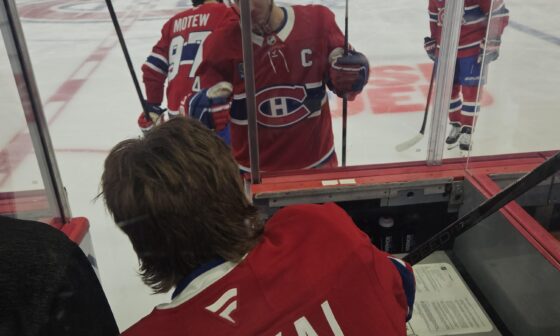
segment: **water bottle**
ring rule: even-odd
[[[402,240],[401,244],[402,248],[402,252],[409,252],[415,247],[416,243],[416,226],[420,218],[418,214],[413,214],[405,217],[403,230],[402,235]]]
[[[394,222],[392,217],[381,216],[378,221],[379,231],[379,248],[384,251],[390,253],[395,252]]]

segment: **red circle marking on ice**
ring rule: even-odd
[[[58,22],[65,21],[88,22],[103,22],[110,21],[109,13],[104,2],[100,2],[96,0],[75,0],[71,1],[65,0],[47,0],[38,2],[21,4],[17,6],[21,19],[31,21],[43,21]],[[155,8],[149,11],[143,11],[141,17],[145,20],[155,19],[160,18],[165,19],[171,17],[179,11],[188,8],[178,6],[173,8]],[[126,15],[121,12],[120,15],[116,7],[117,16]],[[126,14],[131,15],[130,11],[126,11]]]

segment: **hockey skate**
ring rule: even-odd
[[[452,149],[456,147],[461,134],[461,129],[459,125],[455,124],[449,124],[451,125],[451,129],[445,141],[448,146],[449,144],[448,149]]]
[[[470,151],[472,147],[471,142],[471,129],[466,127],[464,127],[460,135],[459,144],[460,150],[465,151]]]
[[[455,144],[459,138],[461,133],[461,129],[459,125],[455,124],[449,124],[451,125],[451,129],[447,138],[446,139],[446,144],[451,145],[451,144]]]

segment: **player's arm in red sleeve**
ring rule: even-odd
[[[144,133],[149,132],[153,126],[161,122],[163,113],[167,110],[160,106],[163,100],[165,80],[166,80],[169,66],[168,62],[169,36],[168,34],[169,30],[170,20],[162,27],[162,35],[143,65],[141,69],[145,86],[146,96],[146,102],[145,107],[148,111],[142,111],[137,121],[140,128]]]
[[[499,51],[501,44],[501,36],[509,21],[509,11],[505,6],[503,0],[480,0],[479,4],[481,9],[486,15],[488,17],[487,36],[480,44],[480,51],[478,59],[479,64],[483,59],[486,64],[497,59],[499,55]]]
[[[412,317],[416,288],[414,273],[412,267],[407,263],[395,257],[372,246],[374,259],[373,270],[379,280],[381,286],[386,293],[392,293],[394,296],[398,305],[399,312],[404,317],[405,321],[409,321]]]
[[[429,1],[428,11],[430,31],[430,36],[426,36],[424,39],[424,48],[429,58],[434,61],[436,60],[437,42],[439,39],[439,32],[437,27],[438,21],[438,10],[433,1],[433,0]]]
[[[489,40],[495,39],[499,39],[503,33],[504,29],[508,25],[509,21],[509,10],[507,9],[503,0],[480,0],[480,6],[481,10],[489,17],[489,21],[488,28],[489,29],[488,36]]]
[[[344,36],[336,23],[334,15],[327,7],[320,6],[322,12],[323,23],[322,27],[326,27],[327,33],[327,50],[329,50],[328,60],[330,65],[327,83],[328,87],[340,97],[346,96],[349,101],[354,100],[357,95],[363,90],[369,79],[369,62],[366,56],[350,47],[347,55],[345,55],[344,48]]]
[[[439,35],[439,31],[437,27],[439,18],[439,14],[438,9],[436,5],[435,0],[429,0],[429,4],[428,9],[429,18],[430,36],[432,39],[439,40],[440,36]]]
[[[374,279],[375,286],[381,286],[381,292],[394,296],[397,304],[396,307],[388,302],[385,308],[390,314],[402,314],[403,319],[407,321],[411,319],[414,302],[416,288],[414,274],[411,266],[405,262],[382,251],[370,244],[370,239],[361,232],[359,236],[366,240],[367,247],[365,259],[368,267],[372,273],[372,279]],[[335,204],[328,203],[324,206],[330,208],[329,218],[333,219],[339,223],[344,223],[353,222],[347,213]],[[348,239],[356,242],[356,232],[360,230],[355,226],[351,229],[347,228],[342,232],[338,232],[339,239],[343,239],[344,234],[353,236]]]
[[[169,44],[170,43],[169,30],[170,20],[163,27],[161,31],[161,38],[152,49],[152,51],[142,66],[143,81],[145,85],[146,93],[146,101],[151,104],[160,105],[163,100],[165,81],[166,80],[169,66],[168,60]]]

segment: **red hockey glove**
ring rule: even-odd
[[[367,83],[369,79],[369,62],[364,54],[354,51],[349,51],[348,55],[344,55],[344,52],[342,48],[336,48],[330,53],[329,58],[330,65],[328,85],[331,90],[335,92],[337,96],[342,97],[346,94],[349,101],[354,100],[357,94],[359,94]]]
[[[138,124],[143,133],[149,132],[155,125],[159,125],[163,120],[163,114],[167,109],[163,108],[158,105],[154,104],[146,103],[146,107],[147,111],[141,113],[138,119]],[[148,111],[149,119],[145,116]]]
[[[436,61],[436,56],[437,42],[436,40],[430,37],[425,37],[424,40],[424,48],[428,56],[432,61]]]
[[[501,43],[500,37],[487,40],[482,39],[480,46],[480,52],[477,61],[480,64],[484,59],[484,63],[487,64],[495,60],[499,57],[499,50]]]

